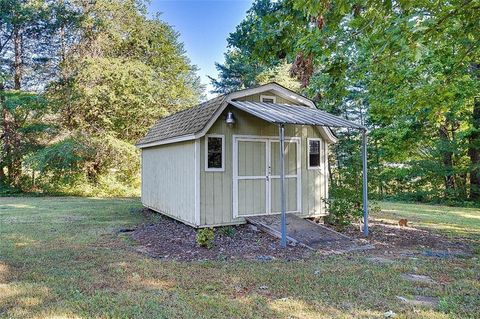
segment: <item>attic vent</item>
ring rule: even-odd
[[[260,97],[261,102],[266,103],[276,103],[276,96],[262,95]]]

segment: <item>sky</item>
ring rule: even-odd
[[[161,19],[171,25],[174,29],[180,33],[180,40],[184,45],[188,56],[193,64],[197,65],[200,69],[198,73],[200,76],[203,84],[207,85],[207,98],[214,96],[208,92],[213,89],[207,76],[217,77],[217,72],[215,68],[215,62],[223,63],[224,59],[223,55],[227,47],[227,37],[244,18],[253,1],[254,0],[151,0],[148,10],[150,14],[161,13]]]

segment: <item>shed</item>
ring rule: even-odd
[[[312,101],[275,83],[272,83],[219,96],[196,106],[160,119],[138,143],[137,147],[141,149],[142,178],[141,201],[144,206],[195,227],[210,227],[245,223],[245,217],[270,214],[291,213],[304,217],[325,216],[328,212],[324,201],[328,196],[328,148],[337,140],[330,127],[347,127],[364,130],[362,126],[317,109]]]

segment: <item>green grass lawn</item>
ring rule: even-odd
[[[469,237],[480,236],[480,209],[476,208],[467,208],[443,206],[406,203],[382,202],[380,205],[382,209],[381,213],[374,216],[375,218],[396,224],[400,218],[407,218],[411,225],[430,229],[442,233],[456,237],[462,236]]]
[[[138,199],[36,198],[0,198],[0,317],[11,318],[274,318],[383,318],[386,311],[392,310],[401,318],[474,318],[480,313],[479,284],[480,267],[477,258],[438,259],[429,257],[405,258],[391,264],[379,264],[369,261],[361,254],[346,256],[314,257],[306,261],[276,261],[270,262],[238,261],[178,262],[153,259],[135,252],[131,241],[115,234],[116,228],[137,225],[144,217],[136,211],[140,206]],[[377,217],[394,219],[404,216],[418,225],[448,231],[450,235],[471,236],[480,230],[478,222],[480,215],[478,210],[419,205],[382,203],[386,211]],[[402,304],[394,296],[412,296],[421,294],[440,298],[439,309],[415,308]],[[408,272],[428,275],[441,284],[436,285],[411,283],[401,279],[401,274]]]

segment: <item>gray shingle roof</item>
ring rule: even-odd
[[[188,109],[170,115],[159,120],[148,132],[146,136],[137,143],[138,146],[171,138],[179,136],[187,135],[196,133],[204,128],[215,112],[222,104],[226,97],[226,95],[222,95]]]

